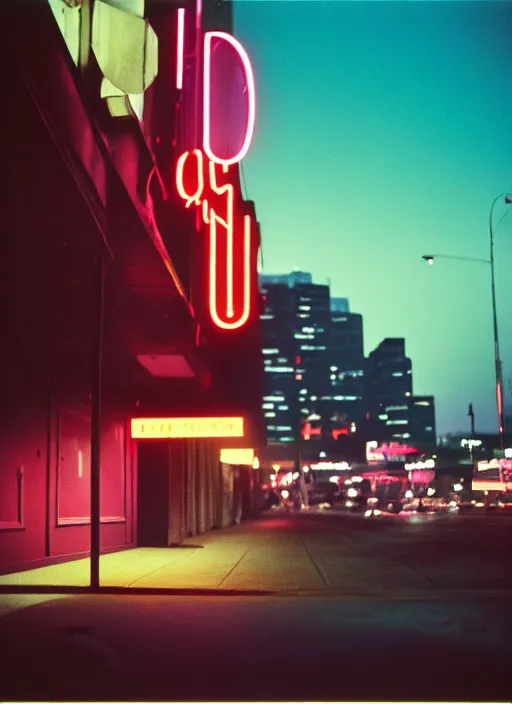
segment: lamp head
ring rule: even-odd
[[[424,255],[421,257],[431,265],[434,263],[434,256],[430,255]]]

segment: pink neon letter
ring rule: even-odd
[[[249,58],[244,48],[234,37],[227,33],[218,31],[205,32],[204,43],[204,64],[203,87],[203,147],[206,154],[212,162],[228,166],[242,160],[247,153],[253,136],[255,120],[255,85],[253,72]],[[211,45],[214,38],[228,42],[237,51],[245,71],[247,86],[248,114],[245,137],[239,152],[229,159],[224,159],[215,155],[212,150],[210,142],[211,134],[211,107],[210,103],[211,83],[211,67],[212,49]]]
[[[230,330],[236,329],[243,326],[248,320],[250,312],[250,272],[251,260],[250,256],[251,240],[251,219],[249,215],[244,216],[243,268],[243,303],[242,312],[237,320],[227,322],[221,319],[218,313],[217,306],[217,261],[216,252],[217,248],[216,231],[216,219],[213,208],[211,213],[210,236],[210,312],[212,319],[217,326],[223,329]]]
[[[196,149],[191,152],[189,151],[184,152],[178,159],[176,170],[176,184],[178,193],[186,202],[187,209],[193,203],[199,206],[204,190],[203,161],[203,153],[198,149]],[[185,164],[188,158],[192,154],[195,156],[197,161],[196,169],[197,181],[197,188],[194,194],[187,193],[184,183],[183,173]]]
[[[185,9],[180,7],[177,11],[177,57],[176,84],[177,90],[182,90],[183,86],[184,53],[184,31]]]

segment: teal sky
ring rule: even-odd
[[[263,237],[263,272],[284,273],[296,267],[312,272],[317,283],[331,282],[332,295],[349,297],[352,311],[363,313],[366,354],[385,337],[404,337],[413,365],[414,393],[436,396],[438,433],[468,429],[467,404],[474,403],[477,430],[496,432],[490,280],[490,268],[483,264],[441,260],[431,267],[420,258],[429,253],[484,258],[489,256],[489,209],[495,196],[512,188],[512,2],[334,1],[239,1],[235,3],[235,32],[251,55],[257,81],[258,109],[255,137],[243,165],[248,197],[255,200]],[[512,213],[505,216],[496,232],[498,307],[506,402],[511,406],[512,327],[509,309],[512,290]],[[507,210],[501,203],[495,209],[496,224]]]

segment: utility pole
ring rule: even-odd
[[[309,498],[305,481],[305,477],[301,454],[301,439],[302,441],[301,424],[300,393],[300,388],[302,377],[302,373],[300,367],[302,363],[302,359],[298,354],[295,358],[294,372],[295,382],[295,401],[296,405],[295,424],[295,473],[299,473],[299,481],[302,499],[302,504],[305,508],[309,508]]]
[[[470,416],[471,428],[471,434],[473,438],[475,435],[475,419],[474,414],[473,405],[471,402],[469,405],[468,414],[469,418]]]
[[[105,274],[103,253],[94,264],[94,286],[95,304],[93,311],[92,359],[91,398],[91,459],[90,482],[90,511],[91,515],[90,546],[90,589],[98,592],[100,584],[100,513],[101,437],[102,376],[103,368],[104,299],[105,291]]]

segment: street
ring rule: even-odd
[[[105,556],[109,583],[115,583],[114,564],[118,566],[117,584],[133,587],[106,594],[0,594],[0,635],[7,648],[0,664],[0,699],[12,701],[51,700],[165,700],[169,701],[232,700],[459,700],[506,701],[510,695],[509,666],[511,654],[512,596],[508,550],[511,522],[508,517],[422,517],[376,520],[324,512],[296,514],[273,511],[254,521],[189,539],[188,547],[164,550],[165,558],[139,549]],[[182,591],[162,593],[162,586]],[[77,562],[65,566],[72,574]]]
[[[0,698],[11,701],[52,700],[165,700],[169,701],[298,700],[507,700],[511,690],[509,678],[512,621],[510,567],[506,548],[511,526],[509,518],[462,517],[370,520],[363,517],[323,513],[287,514],[275,511],[245,524],[189,539],[188,548],[168,549],[156,562],[141,550],[118,552],[118,583],[134,587],[114,594],[0,594],[0,635],[7,648],[0,664]],[[162,586],[182,591],[162,595]],[[108,573],[110,583],[115,582],[112,561]],[[67,564],[71,573],[78,563]]]
[[[270,511],[257,519],[189,539],[179,548],[140,548],[101,555],[101,584],[106,587],[195,590],[212,589],[273,592],[370,595],[423,594],[434,596],[442,590],[459,594],[481,590],[504,590],[512,588],[512,568],[507,556],[512,525],[512,516],[449,516],[419,515],[367,518],[363,516],[312,509],[310,513]],[[0,577],[0,589],[5,585],[87,586],[89,562],[84,559]]]

